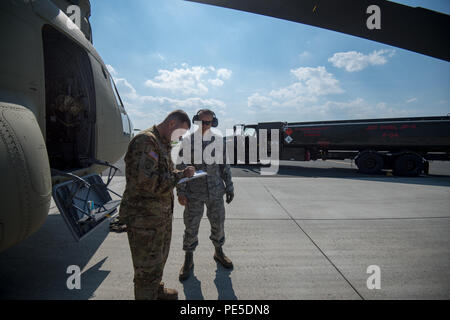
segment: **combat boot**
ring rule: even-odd
[[[215,249],[214,260],[218,262],[223,266],[228,269],[229,269],[233,268],[233,264],[231,260],[223,253],[222,247],[216,247]]]
[[[115,217],[110,223],[110,231],[119,233],[124,232],[128,231],[127,230],[126,224],[121,221],[120,218],[121,217]]]
[[[193,260],[193,252],[186,252],[185,255],[185,260],[183,265],[181,269],[180,270],[179,276],[179,280],[182,281],[186,280],[189,276],[192,269],[194,265]]]
[[[164,286],[164,282],[161,282],[158,289],[158,295],[157,299],[160,300],[178,300],[178,291],[174,289],[166,288]]]

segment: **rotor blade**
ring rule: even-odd
[[[186,0],[188,1],[202,3],[264,15],[314,26],[344,33],[383,43],[416,52],[444,60],[450,61],[450,43],[448,39],[448,30],[450,30],[450,16],[445,14],[422,8],[415,8],[384,0],[260,0]],[[378,20],[380,29],[373,29],[374,24]],[[373,4],[379,7],[378,15],[374,9]]]

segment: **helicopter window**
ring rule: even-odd
[[[45,71],[46,103],[46,142],[51,168],[66,171],[88,167],[95,152],[95,124],[96,114],[94,77],[92,72],[92,68],[88,53],[81,47],[69,38],[50,26],[46,25],[42,29]]]
[[[127,115],[123,113],[121,113],[122,120],[123,132],[124,134],[129,135],[131,134],[131,129],[129,120]]]
[[[101,70],[102,68],[102,72],[103,74],[105,79],[108,79],[107,74],[103,66],[102,66]]]
[[[125,110],[123,104],[116,86],[112,77],[110,75],[109,77],[111,84],[111,86],[113,90],[116,102],[119,109],[122,113],[125,113]]]

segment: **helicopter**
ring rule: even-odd
[[[111,217],[121,200],[112,201],[107,186],[117,170],[111,163],[116,163],[124,153],[133,135],[133,127],[110,73],[92,43],[92,32],[89,21],[90,13],[90,0],[2,0],[0,4],[0,38],[2,42],[0,53],[0,168],[1,172],[0,189],[0,252],[27,238],[41,227],[48,216],[52,195],[64,219],[75,238],[79,240]],[[109,168],[108,182],[106,184],[99,175]],[[76,19],[71,17],[72,12],[76,12]]]

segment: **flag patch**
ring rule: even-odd
[[[153,151],[151,151],[147,154],[156,161],[158,161],[158,154],[157,154]]]

